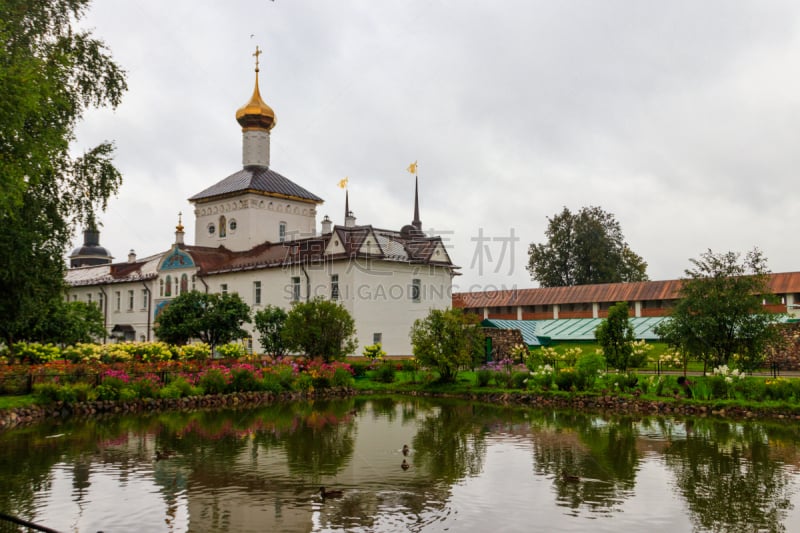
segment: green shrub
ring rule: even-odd
[[[96,397],[96,393],[93,386],[87,383],[76,383],[72,385],[75,396],[76,401],[80,402],[93,401]]]
[[[131,401],[137,399],[137,392],[133,388],[125,387],[119,390],[119,401]]]
[[[181,389],[173,383],[163,387],[159,390],[158,397],[164,399],[178,399],[184,396],[183,395]]]
[[[155,376],[146,376],[137,380],[131,384],[131,388],[136,392],[138,398],[155,398],[159,396],[160,388],[160,380]]]
[[[312,388],[313,384],[313,380],[312,377],[305,373],[298,375],[294,383],[295,389],[299,391],[306,391]]]
[[[528,388],[533,389],[548,390],[554,386],[554,373],[553,368],[549,365],[541,365],[535,370],[530,372],[528,383]]]
[[[329,376],[325,375],[318,375],[316,376],[312,376],[312,385],[314,389],[326,389],[331,387],[331,380]]]
[[[408,372],[415,373],[418,369],[418,364],[415,358],[405,359],[401,360],[401,367],[404,372]]]
[[[527,383],[530,376],[530,372],[516,371],[511,374],[511,380],[514,388],[519,389],[523,389],[527,387]]]
[[[576,389],[577,374],[573,368],[565,368],[556,374],[554,379],[555,383],[559,390],[566,391],[571,391],[575,387]]]
[[[701,400],[707,401],[713,399],[713,390],[711,386],[707,379],[700,378],[693,382],[688,386],[691,391],[692,397]]]
[[[334,370],[332,381],[333,386],[338,387],[352,387],[354,383],[354,378],[350,371],[349,372],[346,368],[338,367]]]
[[[280,364],[273,366],[272,371],[275,372],[279,379],[281,386],[284,390],[294,390],[295,374],[294,369],[291,365],[285,364]]]
[[[592,388],[598,377],[602,375],[606,367],[606,361],[602,354],[596,352],[583,354],[578,357],[576,364],[576,371],[579,377],[585,384],[585,388]]]
[[[387,354],[382,348],[381,343],[374,343],[376,344],[366,346],[363,352],[363,356],[368,359],[375,360],[382,360]]]
[[[211,355],[211,349],[209,345],[201,342],[201,343],[188,344],[180,347],[178,351],[178,359],[185,360],[194,360],[203,361],[208,359]]]
[[[270,372],[265,372],[260,380],[259,389],[267,392],[278,393],[285,389],[284,388],[281,382],[280,376],[274,373]]]
[[[204,372],[200,377],[197,384],[204,389],[205,393],[210,395],[223,394],[228,391],[228,380],[226,375],[218,368],[211,368]]]
[[[475,374],[476,376],[476,382],[478,387],[483,387],[488,386],[492,378],[492,371],[487,369],[478,369]]]
[[[13,345],[14,352],[19,359],[35,364],[40,364],[54,361],[62,357],[60,349],[53,344],[30,343],[18,342]]]
[[[239,343],[232,342],[230,343],[224,344],[216,347],[216,353],[221,357],[225,359],[238,359],[244,357],[246,353],[245,347]]]
[[[360,378],[366,376],[367,372],[372,364],[365,362],[354,362],[350,364],[353,373],[353,377]]]
[[[58,400],[67,403],[75,403],[77,400],[77,394],[74,388],[70,384],[66,384],[59,387],[57,393]]]
[[[231,371],[231,380],[229,386],[229,390],[240,392],[256,391],[260,389],[260,383],[254,372],[247,368],[236,368]]]
[[[514,385],[512,374],[513,373],[502,370],[498,371],[492,371],[492,376],[495,382],[498,387],[508,388],[512,388]]]
[[[159,391],[158,396],[167,399],[175,399],[183,397],[195,396],[202,395],[204,391],[198,387],[194,387],[182,377],[177,377]]]
[[[120,388],[115,386],[103,383],[95,388],[97,399],[103,401],[115,401],[120,399]]]
[[[396,375],[396,370],[395,365],[389,362],[385,362],[375,367],[373,374],[373,380],[383,383],[391,383],[395,381]]]
[[[756,378],[748,378],[739,380],[734,384],[735,393],[736,397],[743,400],[758,401],[763,401],[766,399],[769,380],[765,380]],[[797,390],[798,380],[794,379],[789,382],[790,389],[788,398],[798,400]]]
[[[50,382],[38,383],[33,386],[33,393],[37,400],[42,403],[52,403],[59,400],[60,388],[62,387],[56,383]]]

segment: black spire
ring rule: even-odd
[[[419,217],[419,210],[418,187],[418,178],[419,177],[415,176],[415,185],[414,208],[414,218],[412,222],[412,226],[416,229],[420,231],[422,230],[422,224]]]
[[[349,205],[349,190],[346,189],[346,194],[345,213],[345,222],[350,214]]]

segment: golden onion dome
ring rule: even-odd
[[[272,129],[276,124],[275,114],[271,107],[266,104],[261,97],[259,89],[258,78],[259,71],[258,62],[258,56],[262,53],[257,47],[254,55],[256,58],[256,74],[254,91],[249,102],[237,110],[236,115],[236,119],[243,129],[264,129],[268,131]]]

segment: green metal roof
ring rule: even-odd
[[[548,345],[551,341],[574,342],[595,340],[594,332],[604,319],[596,318],[584,318],[580,319],[523,320],[486,319],[481,323],[485,327],[493,327],[503,329],[516,329],[521,331],[524,342],[530,346]],[[652,329],[669,317],[635,317],[629,319],[634,329],[636,339],[654,341],[659,339]]]

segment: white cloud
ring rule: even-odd
[[[167,248],[181,210],[192,241],[190,196],[240,168],[240,132],[233,113],[249,98],[253,81],[253,48],[262,47],[261,90],[279,118],[272,136],[272,167],[327,200],[319,211],[340,222],[344,199],[335,183],[347,174],[351,179],[351,206],[361,223],[398,228],[412,219],[413,181],[403,169],[415,159],[420,161],[421,217],[426,228],[451,231],[451,257],[464,268],[457,285],[532,286],[525,268],[528,243],[543,241],[546,219],[565,206],[598,205],[616,215],[632,248],[646,259],[652,279],[676,278],[704,249],[745,251],[756,245],[763,249],[774,272],[798,269],[792,244],[800,120],[800,36],[796,3],[664,2],[369,2],[255,1],[229,3],[96,1],[87,20],[129,74],[130,90],[119,109],[91,112],[79,132],[83,145],[114,139],[125,184],[103,219],[102,243],[121,259],[131,247],[143,255]],[[488,237],[495,264],[472,269],[479,232]],[[517,237],[513,264],[496,265],[504,241],[513,230]]]

